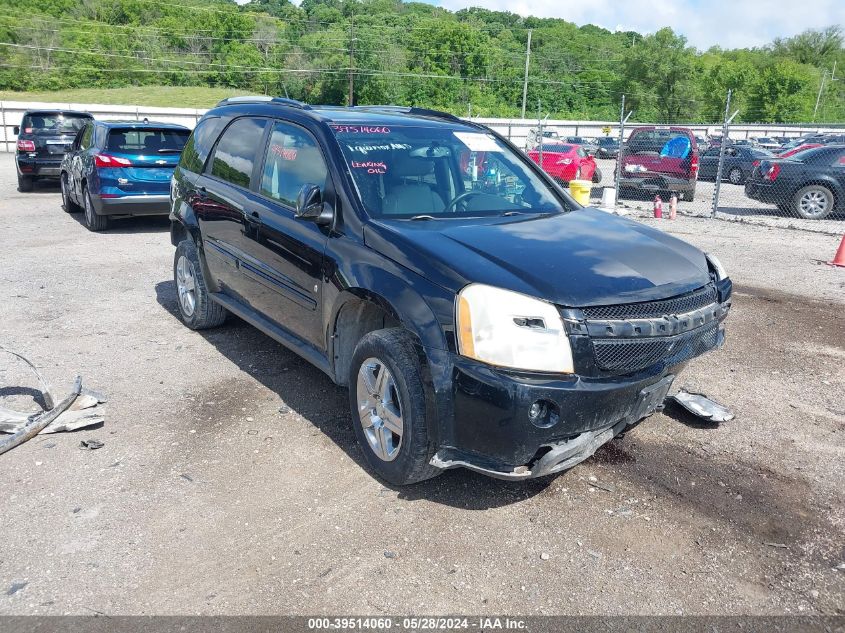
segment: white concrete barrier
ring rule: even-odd
[[[68,109],[89,112],[97,119],[106,120],[148,120],[182,124],[192,129],[206,109],[93,104],[0,101],[0,151],[15,151],[16,136],[13,132],[13,126],[20,125],[24,111],[40,109]],[[827,131],[843,133],[843,127],[835,128],[813,125],[740,124],[731,126],[730,138],[739,139],[757,136],[798,136],[807,132],[823,132]],[[557,131],[560,136],[574,136],[597,137],[605,135],[604,130],[610,128],[610,136],[618,137],[618,123],[609,121],[559,120],[549,120],[544,123],[544,129]],[[525,147],[531,129],[537,127],[537,121],[530,119],[474,118],[470,119],[489,126],[521,147]],[[702,135],[721,133],[721,124],[677,124],[689,128]],[[630,123],[626,126],[626,132],[638,126],[648,124]]]

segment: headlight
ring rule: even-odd
[[[519,293],[480,284],[470,284],[459,293],[457,301],[457,320],[459,352],[464,356],[497,366],[533,371],[564,373],[574,373],[571,348],[560,316],[554,305]]]
[[[724,267],[715,255],[710,254],[706,253],[706,257],[712,268],[715,272],[718,280],[720,281],[728,277],[727,273]]]

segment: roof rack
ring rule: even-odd
[[[355,109],[371,111],[393,112],[411,114],[411,115],[424,116],[439,118],[455,121],[462,121],[458,117],[446,112],[430,109],[409,106],[387,105],[363,105],[365,106],[355,105]]]
[[[228,105],[248,103],[272,103],[294,107],[307,110],[312,108],[307,104],[298,100],[281,97],[277,97],[266,95],[249,95],[245,96],[238,96],[226,98],[217,103],[217,107]]]

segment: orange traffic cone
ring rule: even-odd
[[[829,265],[841,267],[845,267],[845,235],[843,235],[843,238],[833,259],[829,264]]]

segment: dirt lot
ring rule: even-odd
[[[389,488],[366,472],[350,424],[344,393],[317,370],[249,326],[232,318],[224,327],[200,335],[183,327],[177,318],[166,220],[123,221],[106,234],[93,234],[60,208],[57,188],[43,187],[28,195],[15,191],[12,157],[0,154],[0,302],[1,343],[34,359],[61,393],[77,374],[110,397],[103,428],[41,437],[0,457],[1,512],[4,544],[0,550],[0,614],[238,614],[339,613],[704,614],[845,613],[845,272],[815,262],[832,256],[839,240],[831,236],[686,218],[661,226],[720,256],[738,285],[726,349],[695,361],[681,380],[732,406],[738,417],[718,427],[705,427],[674,410],[654,416],[574,469],[551,479],[513,484],[458,470],[406,489]],[[3,395],[14,395],[25,373],[4,358]],[[78,450],[81,439],[103,440],[100,451]]]

